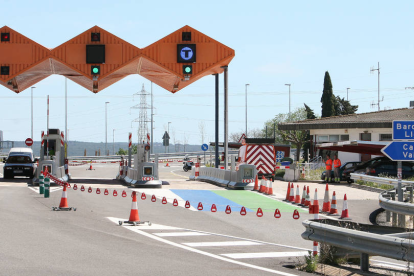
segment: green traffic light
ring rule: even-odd
[[[92,70],[94,74],[95,74],[99,73],[99,69],[95,67],[96,68],[92,68],[94,69]]]
[[[185,66],[185,71],[186,73],[190,73],[191,71],[191,69],[188,65],[186,68]]]

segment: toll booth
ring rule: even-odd
[[[163,182],[159,180],[158,167],[158,162],[150,162],[149,158],[150,152],[150,144],[137,144],[137,154],[134,155],[134,169],[137,175],[135,180],[137,181],[132,184],[136,187],[161,186]]]
[[[40,150],[40,157],[38,169],[36,173],[36,177],[39,178],[40,171],[44,171],[47,167],[48,171],[53,175],[59,178],[65,176],[65,151],[63,138],[63,133],[61,133],[59,129],[49,129],[49,137],[46,135],[43,136],[42,142]]]

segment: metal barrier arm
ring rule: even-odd
[[[326,243],[330,245],[338,247],[371,255],[381,256],[404,261],[414,261],[414,243],[412,240],[393,237],[353,230],[320,223],[313,221],[306,220],[301,223],[306,227],[306,231],[301,235],[303,239]]]
[[[414,216],[414,204],[410,203],[395,201],[391,199],[384,198],[382,193],[379,196],[379,203],[380,207],[381,207],[388,211],[400,214],[402,214],[410,216]],[[388,192],[383,192],[386,193]]]

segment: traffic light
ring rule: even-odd
[[[91,66],[91,74],[94,75],[99,75],[100,73],[100,66],[98,65],[95,65]]]
[[[89,64],[104,64],[105,62],[105,45],[86,45],[86,63]]]
[[[1,42],[11,41],[10,40],[10,33],[1,33]]]
[[[182,32],[182,41],[191,41],[191,32]]]
[[[192,74],[193,72],[192,65],[183,65],[183,74],[188,75],[188,74]]]
[[[0,74],[3,75],[9,75],[9,66],[1,66],[1,69]]]
[[[99,42],[100,40],[100,33],[91,33],[91,41],[94,42]]]

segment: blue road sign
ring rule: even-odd
[[[382,152],[392,160],[397,161],[414,161],[414,140],[413,142],[393,141],[382,149],[381,150]]]
[[[414,140],[414,121],[393,121],[393,126],[392,124],[393,132],[393,140]]]
[[[203,151],[207,151],[208,149],[208,145],[207,144],[203,144],[201,147],[201,148]]]

